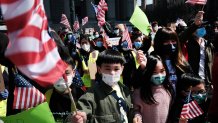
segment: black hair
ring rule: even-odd
[[[81,34],[80,37],[79,43],[81,43],[82,39],[84,39],[88,41],[89,43],[90,41],[90,39],[88,34]]]
[[[75,61],[70,57],[64,57],[62,60],[69,65],[73,66],[72,67],[73,70],[76,66]]]
[[[156,34],[154,40],[154,52],[159,55],[162,57],[160,58],[164,58],[165,54],[166,55],[163,48],[164,42],[168,40],[172,40],[176,41],[177,45],[176,52],[171,55],[170,58],[171,59],[173,64],[182,71],[186,71],[187,69],[189,72],[189,67],[187,66],[187,62],[184,57],[181,50],[181,47],[177,33],[170,28],[166,27],[162,27],[164,28],[159,29]]]
[[[163,63],[161,58],[160,57],[160,56],[153,54],[151,54],[147,59],[146,71],[143,74],[142,82],[143,81],[141,88],[140,87],[140,91],[141,99],[147,104],[153,104],[157,103],[153,96],[152,87],[153,85],[151,81],[150,81],[157,64],[158,61],[161,61],[163,64],[166,69],[166,67],[164,63]],[[169,82],[167,78],[168,74],[167,69],[166,72],[166,77],[163,83],[163,87],[172,95],[172,93],[173,95],[172,90],[173,92],[171,84],[169,84]]]
[[[181,75],[181,85],[183,90],[187,90],[190,86],[194,86],[193,87],[204,82],[205,81],[198,76],[192,73],[185,73]]]
[[[9,40],[8,36],[3,33],[0,32],[0,55],[4,55],[5,52],[9,42]]]
[[[121,63],[119,64],[124,65],[126,61],[125,60],[125,59],[121,54],[120,52],[115,50],[109,49],[108,49],[104,51],[99,54],[96,62],[97,66],[101,66],[103,63],[108,64],[112,64]]]

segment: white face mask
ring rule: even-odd
[[[106,74],[102,73],[102,79],[107,85],[112,86],[116,84],[117,84],[117,83],[120,79],[120,75],[122,74],[118,74],[120,73],[114,75]]]
[[[90,45],[88,44],[83,44],[82,47],[82,49],[88,52],[90,51]]]
[[[158,26],[155,26],[154,29],[156,31],[158,31]]]
[[[62,76],[54,85],[54,88],[59,91],[62,92],[64,92],[67,88],[66,83],[68,86],[69,88],[72,83],[73,77],[73,75],[69,75],[68,77],[67,75],[67,81],[68,79],[67,84],[65,81]]]

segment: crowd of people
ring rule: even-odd
[[[100,31],[96,31],[91,34],[77,33],[66,27],[62,27],[59,31],[49,30],[49,34],[55,41],[58,47],[58,51],[62,59],[68,66],[65,72],[67,79],[67,83],[62,77],[57,81],[52,88],[44,88],[32,81],[30,82],[45,95],[51,111],[52,112],[56,122],[89,123],[180,123],[204,123],[209,122],[214,123],[218,122],[217,95],[218,94],[217,79],[218,69],[216,65],[218,61],[217,55],[218,49],[218,21],[213,23],[209,31],[207,22],[203,21],[204,11],[199,11],[189,26],[182,20],[175,22],[171,22],[165,26],[159,26],[157,21],[153,22],[150,27],[151,31],[149,35],[145,35],[135,27],[129,33],[131,41],[123,40],[123,35],[126,28],[124,24],[116,24],[113,29],[107,21]],[[14,66],[4,55],[6,49],[9,42],[6,34],[0,34],[0,64],[6,67],[2,73],[6,88],[0,92],[0,101],[7,100],[7,109],[6,107],[7,116],[15,114],[22,111],[13,109],[13,98],[14,85],[10,82],[14,80]],[[184,105],[190,102],[193,99],[201,112],[199,116],[194,112],[189,113],[194,118],[183,117],[182,112]],[[118,45],[111,45],[108,38],[120,37]],[[76,104],[76,109],[70,98],[69,93],[72,93],[74,99]],[[18,70],[18,73],[28,80],[28,78]]]

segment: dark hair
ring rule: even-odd
[[[0,55],[4,55],[5,52],[9,42],[9,40],[8,36],[3,33],[0,32]]]
[[[67,64],[72,66],[72,68],[73,70],[76,66],[75,61],[70,57],[66,57],[62,60],[67,63]]]
[[[108,64],[121,63],[119,64],[124,65],[125,61],[126,62],[124,58],[121,54],[121,53],[115,50],[109,49],[107,50],[106,50],[102,52],[99,54],[96,62],[97,66],[100,66],[104,63]]]
[[[79,43],[81,43],[82,39],[84,39],[90,42],[90,39],[88,34],[81,34],[80,37]]]
[[[184,90],[186,90],[191,86],[195,86],[204,82],[205,81],[196,75],[192,73],[185,73],[181,75],[181,85],[179,85],[183,87],[180,87]]]
[[[153,96],[152,89],[153,84],[152,83],[150,80],[156,67],[158,61],[161,61],[163,64],[165,68],[166,68],[166,67],[162,61],[163,60],[159,57],[161,56],[156,55],[152,54],[154,55],[150,55],[147,59],[147,64],[145,69],[146,69],[145,73],[143,73],[143,77],[142,79],[143,83],[140,90],[140,94],[143,101],[147,104],[153,104],[157,103]],[[166,78],[163,83],[163,87],[171,93],[172,96],[172,89],[171,85],[170,85],[168,80],[167,77]],[[168,72],[166,72],[166,76],[168,76]]]
[[[154,40],[154,49],[155,53],[161,56],[161,58],[164,58],[164,52],[163,45],[165,41],[169,40],[173,40],[177,42],[177,47],[175,53],[170,56],[171,60],[172,60],[173,64],[179,68],[180,68],[180,70],[184,71],[184,68],[187,68],[186,64],[187,62],[184,57],[181,50],[181,46],[179,41],[177,33],[170,28],[166,27],[162,27],[164,28],[159,29],[156,34]]]
[[[159,22],[156,21],[152,22],[151,26],[154,27],[154,26],[159,24],[157,23]]]

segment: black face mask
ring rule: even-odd
[[[175,53],[177,46],[176,44],[169,44],[167,45],[163,45],[163,52],[168,55],[170,55],[174,53]]]

